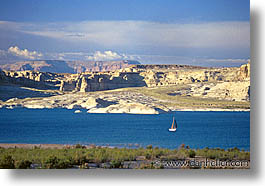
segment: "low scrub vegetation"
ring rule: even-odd
[[[94,167],[109,168],[124,168],[124,163],[136,161],[141,162],[140,166],[137,168],[155,168],[152,163],[155,161],[168,161],[201,157],[212,159],[229,160],[250,160],[250,152],[240,150],[236,148],[226,150],[217,148],[213,149],[206,148],[202,149],[191,149],[184,145],[177,149],[173,150],[158,148],[154,148],[150,145],[145,148],[132,149],[122,148],[107,148],[97,147],[87,148],[84,146],[76,145],[72,148],[58,149],[47,149],[35,148],[31,149],[19,148],[0,148],[0,168],[5,169],[25,169],[34,168],[53,169],[80,168],[88,168],[91,163]]]

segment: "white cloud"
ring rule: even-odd
[[[86,56],[87,61],[88,60],[95,61],[104,61],[121,60],[134,60],[138,59],[137,56],[132,56],[123,54],[119,54],[115,52],[111,51],[105,51],[103,52],[97,51],[92,55]]]
[[[83,61],[104,61],[123,60],[140,60],[140,57],[137,55],[132,55],[120,54],[120,53],[108,50],[109,51],[102,51],[104,52],[98,51],[93,52],[95,53],[79,52],[70,52],[52,53],[45,53],[44,55],[46,59],[56,59],[70,61],[80,60]]]
[[[114,60],[119,60],[125,58],[123,57],[127,57],[125,56],[119,55],[118,53],[110,51],[103,51],[105,52],[96,51],[93,55],[87,56],[87,60],[95,61],[99,61]]]
[[[207,22],[182,24],[184,23],[165,23],[142,21],[94,21],[72,22],[36,23],[27,23],[0,21],[0,45],[2,49],[13,43],[18,43],[21,47],[26,42],[27,46],[32,48],[36,46],[36,50],[45,50],[56,51],[53,53],[42,53],[14,47],[8,51],[7,55],[0,54],[4,58],[9,58],[11,55],[18,58],[31,59],[50,59],[73,60],[112,60],[133,59],[138,60],[144,63],[184,63],[182,64],[190,63],[194,64],[201,63],[213,64],[222,63],[238,64],[245,61],[244,59],[249,56],[250,40],[250,25],[248,21]],[[39,46],[40,41],[45,41]],[[33,40],[26,40],[30,38]]]
[[[12,54],[18,57],[25,58],[23,59],[28,59],[32,60],[39,59],[44,56],[43,55],[43,54],[39,52],[35,51],[29,51],[26,49],[23,50],[22,48],[22,50],[20,49],[16,46],[12,46],[8,49],[8,53]]]
[[[203,66],[211,66],[215,67],[228,66],[240,66],[240,65],[248,62],[249,58],[224,58],[222,59],[218,58],[198,57],[200,56],[194,57],[166,55],[138,55],[134,54],[134,55],[123,54],[116,52],[112,51],[108,51],[100,52],[102,51],[97,51],[91,54],[84,52],[72,52],[50,53],[45,53],[38,56],[42,56],[41,59],[66,60],[65,61],[101,61],[124,60],[137,60],[144,64],[181,64]],[[7,63],[10,61],[18,61],[25,57],[30,55],[26,53],[30,53],[35,54],[39,52],[30,52],[27,50],[21,50],[17,47],[11,47],[7,50],[0,50],[0,63]],[[14,54],[20,54],[19,57]]]
[[[13,60],[15,61],[27,59],[32,60],[45,59],[60,60],[73,61],[77,60],[84,61],[103,61],[124,60],[140,60],[140,56],[136,55],[131,55],[121,54],[110,50],[102,52],[101,51],[97,51],[93,53],[81,52],[66,52],[48,53],[50,52],[43,53],[35,51],[30,51],[26,49],[23,50],[16,46],[12,46],[7,50],[0,50],[0,60]]]

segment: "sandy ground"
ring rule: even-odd
[[[4,143],[0,143],[0,147],[3,148],[26,148],[31,149],[36,147],[44,149],[49,149],[47,148],[56,149],[61,149],[73,146],[74,145],[70,145],[56,144],[14,144]]]

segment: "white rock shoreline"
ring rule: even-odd
[[[172,110],[175,111],[210,111],[214,112],[214,111],[218,112],[222,111],[237,112],[250,112],[250,109],[229,109],[213,108],[206,108],[202,109],[198,108],[193,108],[195,109],[182,109]]]
[[[210,108],[206,108],[202,109],[198,108],[188,109],[178,109],[169,111],[163,113],[178,112],[210,112],[208,111],[213,112],[250,112],[250,109],[228,109],[214,108],[216,109]],[[119,112],[119,110],[113,111],[115,112],[109,112],[105,110],[107,109],[102,108],[98,108],[96,109],[88,110],[87,109],[86,113],[102,113],[113,114],[117,113],[132,114],[163,114],[158,112],[154,113],[149,111],[143,111],[139,112],[135,111]],[[51,109],[60,108],[64,109],[73,110],[74,113],[80,113],[84,112],[81,110],[86,110],[85,108],[76,109],[72,109],[61,107],[48,108],[40,107],[26,107],[20,106],[12,107],[12,108],[9,106],[2,106],[0,109],[2,108],[11,109],[19,108],[38,109]]]
[[[4,108],[11,109],[19,107],[23,107],[31,109],[45,109],[62,108],[71,109],[74,111],[82,109],[84,112],[91,113],[115,113],[138,114],[153,114],[168,113],[174,111],[250,111],[250,109],[232,108],[234,109],[212,108],[188,108],[183,107],[181,108],[175,107],[175,108],[167,106],[160,100],[156,98],[133,92],[115,92],[107,93],[99,92],[97,93],[70,93],[52,96],[48,97],[28,98],[23,99],[13,98],[8,100],[4,102],[0,102],[0,108]]]

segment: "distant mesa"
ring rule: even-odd
[[[34,61],[27,61],[17,62],[12,64],[8,64],[0,65],[0,69],[4,70],[13,71],[25,71],[27,70],[44,72],[59,73],[72,73],[93,72],[97,72],[112,71],[121,69],[126,68],[132,65],[136,65],[140,64],[140,62],[131,60],[109,61],[74,61],[52,60],[36,60]]]

